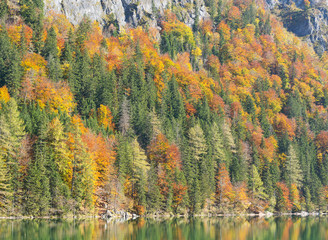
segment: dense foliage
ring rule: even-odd
[[[328,131],[328,105],[328,55],[324,54],[320,59],[305,43],[285,30],[277,19],[252,1],[208,1],[212,19],[196,21],[192,28],[185,25],[168,9],[162,19],[160,32],[154,28],[121,30],[119,35],[112,25],[111,30],[104,35],[98,23],[85,20],[78,26],[72,26],[64,16],[52,13],[44,14],[42,0],[20,1],[20,15],[6,6],[0,6],[1,27],[0,31],[0,209],[3,215],[45,215],[84,214],[102,212],[108,209],[121,209],[140,214],[166,213],[235,212],[326,210],[328,202]]]

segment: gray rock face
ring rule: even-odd
[[[185,23],[191,26],[194,22],[196,16],[194,7],[192,7],[194,0],[45,0],[45,12],[52,11],[65,14],[72,24],[77,24],[82,20],[84,16],[88,17],[92,21],[96,20],[97,21],[104,25],[110,16],[114,16],[120,28],[126,26],[127,24],[133,27],[140,25],[147,24],[150,26],[157,26],[156,14],[162,14],[164,10],[172,6],[176,8]],[[205,18],[209,16],[206,10],[204,0],[198,0],[198,6],[199,12],[198,14],[199,18]]]
[[[297,36],[301,37],[311,45],[313,46],[317,53],[321,54],[328,49],[328,27],[328,0],[309,0],[311,4],[310,9],[305,9],[304,0],[266,0],[267,4],[267,8],[273,10],[278,9],[283,21],[286,28]],[[292,7],[292,4],[298,8]]]

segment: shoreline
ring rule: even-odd
[[[154,219],[184,218],[197,217],[203,218],[224,217],[254,217],[261,218],[280,217],[287,216],[294,217],[292,216],[299,217],[316,217],[327,216],[328,214],[327,212],[311,212],[283,213],[276,213],[268,212],[266,213],[245,213],[237,214],[233,213],[217,214],[205,214],[185,215],[181,214],[181,215],[162,214],[154,215],[150,214],[142,216],[138,216],[133,218],[132,217],[128,218],[124,218],[119,216],[115,216],[108,218],[104,218],[99,215],[91,215],[61,216],[63,217],[49,216],[36,217],[32,216],[0,216],[0,220],[82,220],[95,219],[107,221],[105,220],[111,220],[115,221],[116,220],[120,221],[123,220],[127,221],[131,220],[135,220],[139,218]]]

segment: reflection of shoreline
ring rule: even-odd
[[[31,239],[138,239],[142,240],[149,239],[156,240],[156,239],[179,240],[187,239],[208,240],[221,239],[228,240],[241,239],[245,240],[256,239],[270,240],[283,239],[327,239],[328,219],[309,216],[305,218],[298,216],[275,216],[268,218],[263,218],[247,216],[232,216],[228,217],[208,217],[204,218],[200,217],[186,218],[159,219],[151,219],[139,218],[135,220],[120,222],[110,221],[106,221],[99,219],[91,218],[83,220],[75,219],[68,220],[42,219],[0,220],[0,239],[26,239],[18,236],[27,236]]]
[[[315,217],[310,216],[305,218],[287,215],[283,216],[273,216],[269,218],[260,218],[256,216],[244,216],[198,217],[189,218],[185,217],[167,219],[161,218],[152,219],[148,218],[139,218],[135,220],[125,221],[119,221],[111,220],[107,221],[97,218],[75,219],[42,219],[0,220],[0,239],[20,239],[17,237],[10,238],[13,229],[18,232],[16,236],[22,235],[22,232],[29,231],[23,235],[30,237],[29,239],[125,239],[138,239],[143,240],[150,239],[154,240],[158,239],[177,240],[191,239],[204,240],[220,239],[229,240],[242,239],[246,240],[251,239],[266,239],[270,240],[283,239],[298,239],[313,228],[316,235],[310,238],[306,237],[304,239],[328,239],[324,232],[328,227],[328,219]],[[40,234],[45,234],[51,232],[55,236],[41,236]],[[9,237],[3,236],[6,232]]]
[[[151,214],[143,216],[143,217],[148,218],[161,218],[168,219],[172,218],[197,217],[206,217],[210,218],[215,217],[254,217],[263,218],[285,216],[297,216],[301,217],[316,216],[324,216],[328,215],[328,213],[326,212],[309,212],[301,211],[303,212],[289,213],[281,213],[277,212],[271,213],[273,212],[257,213],[244,213],[240,214],[230,213],[207,214],[203,214],[185,215],[177,215],[161,214],[155,215]]]
[[[167,219],[165,220],[176,218],[184,218],[195,217],[204,218],[227,217],[245,217],[264,218],[284,216],[293,216],[304,217],[313,216],[311,217],[320,216],[327,216],[328,214],[327,212],[308,212],[302,211],[304,212],[290,213],[274,213],[270,212],[260,213],[245,213],[239,214],[231,213],[209,214],[201,214],[187,215],[179,214],[181,215],[159,214],[148,214],[140,217],[147,219]],[[53,216],[45,216],[41,217],[25,216],[0,216],[0,220],[30,220],[37,219],[42,220],[40,219],[51,220],[71,220],[75,219],[79,220],[98,219],[102,219],[102,217],[98,215],[78,215],[74,216],[70,215],[68,216],[59,216],[61,217]],[[117,217],[119,216],[106,219],[102,220],[111,220],[121,222],[137,219],[132,217],[130,218]]]

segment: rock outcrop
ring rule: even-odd
[[[310,4],[309,6],[305,6],[304,0],[267,0],[267,7],[275,13],[280,16],[284,24],[287,29],[303,39],[313,46],[317,53],[321,54],[328,49],[328,8],[328,0],[309,0]]]
[[[85,16],[94,21],[98,21],[101,25],[105,27],[114,22],[120,29],[128,26],[132,27],[143,26],[157,27],[159,16],[163,14],[164,10],[169,8],[177,14],[178,18],[188,25],[192,27],[196,18],[208,18],[209,15],[205,6],[205,0],[111,0],[45,0],[45,13],[52,11],[65,14],[70,21],[75,25],[79,23]],[[306,7],[303,0],[266,0],[267,8],[276,14],[280,16],[286,28],[312,45],[319,54],[323,53],[328,47],[328,0],[309,0],[311,5]],[[194,5],[197,1],[197,6]]]
[[[206,10],[204,0],[198,0],[197,8],[194,4],[194,0],[91,0],[45,0],[45,12],[49,12],[52,11],[65,14],[72,24],[78,24],[83,18],[85,16],[94,21],[95,20],[99,22],[104,26],[111,20],[114,19],[120,28],[128,25],[134,27],[141,25],[146,25],[154,27],[157,26],[157,14],[163,14],[165,9],[170,8],[177,11],[179,13],[180,17],[186,24],[190,26],[193,24],[196,17],[205,18],[209,16]],[[195,9],[198,9],[198,14],[195,14]]]

